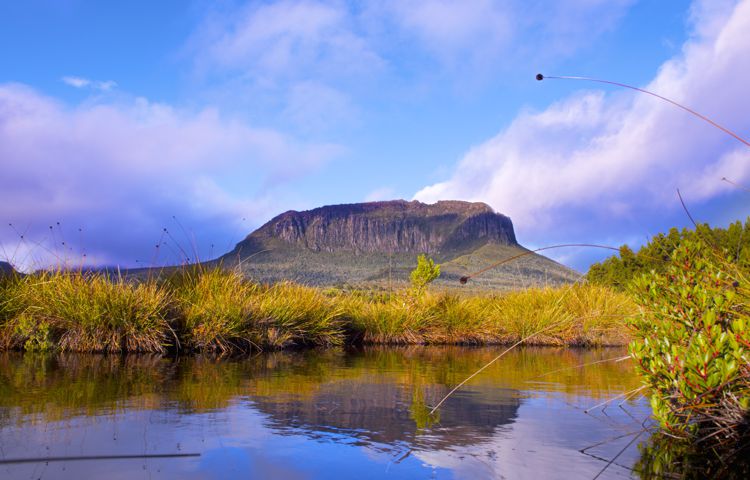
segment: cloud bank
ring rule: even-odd
[[[541,111],[523,111],[500,134],[475,147],[463,157],[448,180],[425,187],[414,198],[424,201],[452,198],[489,202],[496,210],[509,214],[527,242],[543,245],[562,240],[592,241],[616,238],[621,241],[639,231],[641,240],[654,228],[662,230],[671,226],[680,208],[675,192],[678,187],[691,205],[711,204],[720,210],[724,202],[736,201],[736,190],[720,180],[723,176],[739,182],[750,182],[750,148],[691,115],[653,97],[626,90],[604,93],[597,84],[579,85],[583,89]],[[750,99],[746,87],[750,81],[750,2],[697,2],[691,9],[691,35],[679,54],[662,65],[654,79],[643,87],[693,108],[750,138]],[[649,225],[647,218],[658,218]]]
[[[218,7],[208,11],[204,20],[188,41],[185,50],[192,59],[196,77],[213,86],[218,97],[231,90],[233,101],[276,115],[300,125],[319,124],[322,117],[333,131],[331,117],[343,126],[361,115],[365,105],[389,99],[435,94],[443,97],[446,86],[467,92],[488,87],[498,74],[527,69],[531,60],[555,65],[615,26],[635,0],[571,0],[562,5],[518,0],[467,0],[460,2],[444,0],[391,0],[361,4],[332,0],[284,0],[273,2],[250,2],[225,9]]]
[[[239,120],[224,117],[211,108],[190,112],[139,98],[106,103],[86,103],[70,108],[22,84],[0,84],[0,156],[3,160],[0,189],[3,193],[0,217],[15,226],[0,230],[0,253],[24,267],[58,262],[62,257],[72,257],[77,263],[85,251],[89,264],[122,262],[127,265],[150,260],[165,226],[176,232],[182,247],[192,255],[192,242],[200,242],[202,256],[210,255],[209,243],[217,243],[215,253],[226,251],[229,237],[243,217],[259,221],[267,217],[266,208],[274,201],[262,184],[290,180],[320,167],[340,151],[336,145],[305,143],[273,130],[253,127]],[[225,183],[253,185],[254,195],[236,195],[222,187]],[[178,261],[174,255],[162,260]],[[25,232],[25,241],[17,236]],[[67,237],[66,247],[60,244]]]

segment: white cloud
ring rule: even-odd
[[[225,11],[211,11],[187,43],[186,50],[193,60],[196,79],[209,87],[210,95],[234,109],[241,102],[243,109],[297,129],[300,134],[321,133],[342,125],[357,125],[359,109],[353,100],[353,92],[362,91],[362,81],[371,81],[386,64],[366,37],[360,33],[355,16],[345,3],[309,0],[284,0],[270,3],[251,2]]]
[[[495,55],[507,47],[514,34],[515,26],[513,20],[514,15],[507,3],[503,4],[489,0],[467,0],[460,2],[441,0],[401,0],[388,3],[389,12],[401,27],[416,37],[434,54],[443,60],[454,63],[458,56],[468,55],[482,58]]]
[[[555,63],[590,43],[603,33],[613,28],[635,0],[577,0],[562,2],[540,2],[517,0],[466,0],[459,2],[447,0],[390,0],[370,6],[369,16],[394,24],[399,35],[421,46],[444,67],[458,74],[462,82],[476,75],[485,75],[491,72],[506,71],[534,62]],[[393,35],[387,29],[385,35]]]
[[[423,188],[414,198],[427,201],[449,198],[486,201],[499,211],[510,214],[519,230],[533,236],[552,231],[570,221],[574,211],[583,235],[592,235],[604,217],[616,221],[648,211],[652,217],[665,214],[675,204],[675,189],[679,188],[692,202],[705,202],[725,193],[728,187],[719,180],[723,175],[741,182],[750,179],[750,149],[687,113],[649,96],[626,91],[608,97],[599,91],[587,90],[560,101],[541,112],[522,112],[505,131],[466,153],[449,180]],[[665,63],[646,88],[685,104],[740,132],[750,132],[750,99],[745,91],[750,82],[750,0],[716,9],[712,2],[699,2],[693,9],[694,31],[678,56]]]
[[[529,61],[529,57],[551,59],[569,54],[594,40],[602,33],[613,28],[636,0],[572,0],[564,2],[509,0],[390,0],[356,6],[346,2],[321,0],[284,0],[268,3],[251,3],[219,13],[214,11],[193,36],[188,46],[198,59],[198,65],[205,70],[217,68],[244,72],[246,76],[272,83],[284,78],[337,77],[371,75],[421,48],[449,67],[470,65],[475,69],[488,69],[482,62],[499,62],[506,65]]]
[[[75,76],[65,76],[61,78],[62,82],[72,87],[80,89],[88,88],[105,92],[111,91],[113,89],[117,86],[116,82],[111,80],[103,81],[93,81],[86,78]]]
[[[71,76],[64,76],[61,80],[68,85],[77,88],[83,88],[89,86],[91,82],[87,79],[81,77]]]
[[[240,71],[260,82],[275,82],[290,78],[294,79],[315,76],[343,76],[370,72],[381,64],[381,60],[364,39],[354,31],[350,12],[343,5],[307,0],[287,0],[268,4],[252,3],[228,14],[214,17],[204,25],[192,42],[201,65],[229,70]]]
[[[634,0],[575,0],[563,3],[484,0],[393,0],[360,4],[333,0],[284,0],[272,2],[250,2],[221,11],[214,7],[187,43],[186,50],[193,59],[196,79],[212,87],[214,98],[223,97],[234,106],[238,101],[268,117],[282,112],[280,120],[308,126],[323,118],[326,126],[352,124],[363,105],[383,95],[408,95],[446,88],[439,77],[466,91],[508,72],[526,70],[531,62],[553,65],[594,41],[602,33],[614,27]],[[312,88],[321,96],[308,96],[304,91]]]
[[[357,110],[349,96],[340,91],[315,82],[304,81],[291,85],[286,100],[286,105],[282,113],[284,117],[304,131],[319,132],[333,127],[342,123],[352,123],[357,117]]]
[[[105,81],[95,82],[95,84],[96,88],[102,91],[109,91],[116,87],[117,83],[116,82],[111,80],[109,80]]]
[[[187,111],[140,98],[120,103],[87,103],[70,108],[23,85],[0,84],[0,156],[3,160],[3,173],[0,179],[3,200],[0,204],[0,219],[34,227],[28,238],[42,238],[49,224],[60,221],[69,228],[85,227],[90,242],[85,247],[101,261],[126,261],[144,257],[143,250],[149,250],[172,215],[181,214],[183,222],[209,241],[225,238],[226,232],[241,216],[265,221],[267,207],[279,208],[279,199],[270,200],[270,192],[257,191],[264,181],[283,182],[319,168],[340,151],[337,145],[302,142],[274,130],[254,127],[235,119],[222,117],[216,110]],[[227,178],[232,185],[246,184],[252,193],[231,194],[221,188]],[[0,231],[0,242],[13,246],[19,240],[8,230]],[[42,257],[51,260],[42,247]],[[77,234],[72,241],[80,245]]]

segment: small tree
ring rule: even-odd
[[[433,260],[424,254],[420,254],[417,259],[417,265],[415,269],[411,271],[410,276],[411,284],[414,291],[417,296],[421,296],[424,292],[428,284],[440,276],[440,265],[436,265]]]

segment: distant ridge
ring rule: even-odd
[[[528,251],[517,243],[511,219],[483,203],[458,201],[440,201],[434,204],[427,204],[416,201],[394,200],[387,201],[325,206],[306,211],[287,211],[275,217],[249,235],[230,252],[218,259],[226,265],[237,265],[246,275],[263,282],[290,280],[312,285],[356,285],[406,282],[419,253],[426,253],[442,264],[442,274],[437,284],[454,283],[462,276],[501,260]],[[471,283],[476,287],[495,289],[521,288],[536,285],[568,283],[579,277],[576,272],[541,255],[530,254],[515,261],[487,272]]]
[[[0,261],[0,278],[7,275],[12,275],[16,272],[12,265],[9,263],[4,261]]]

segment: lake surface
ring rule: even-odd
[[[481,373],[444,403],[436,418],[427,412],[454,386],[501,352],[502,348],[412,347],[268,353],[235,360],[195,357],[164,358],[148,356],[129,356],[0,354],[0,479],[39,479],[280,478],[291,479],[340,478],[534,478],[593,478],[617,455],[615,462],[598,478],[628,478],[638,475],[631,470],[639,458],[639,445],[648,440],[648,434],[637,435],[651,411],[643,397],[618,398],[605,408],[586,409],[640,387],[630,360],[600,362],[580,368],[575,366],[625,356],[623,349],[580,350],[527,348],[513,351]]]

